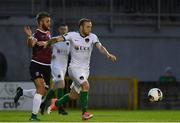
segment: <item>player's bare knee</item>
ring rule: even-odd
[[[82,88],[83,90],[87,90],[87,92],[90,88],[89,83],[86,81],[82,83]]]
[[[42,94],[40,95],[45,95],[46,94],[46,90],[45,87],[41,86],[40,85],[37,89],[37,93]]]
[[[77,96],[73,94],[69,94],[69,98],[72,100],[76,100],[77,98]]]
[[[77,98],[77,97],[73,95],[69,95],[69,98],[72,100],[76,100]]]
[[[61,80],[58,85],[59,85],[59,88],[65,88],[65,82],[62,80]]]
[[[72,100],[75,100],[79,98],[79,94],[76,92],[72,90],[71,90],[69,94],[69,98]]]

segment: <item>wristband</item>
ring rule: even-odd
[[[31,40],[35,37],[32,36],[28,36],[28,40]]]

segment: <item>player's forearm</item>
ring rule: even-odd
[[[28,47],[33,48],[36,44],[37,40],[31,36],[29,36],[27,40],[27,43]]]
[[[51,46],[50,45],[55,43],[64,41],[64,38],[61,36],[56,36],[58,37],[54,37],[49,40],[47,46]]]
[[[109,53],[105,47],[99,44],[96,45],[96,46],[100,51],[101,53],[106,55],[106,57],[114,62],[116,61],[116,56],[114,56],[114,55]]]
[[[108,57],[109,56],[109,52],[107,50],[104,46],[101,46],[99,49],[101,53],[107,56]]]
[[[55,43],[58,42],[58,38],[56,37],[51,38],[49,41],[48,39],[47,46],[51,46],[50,45]]]

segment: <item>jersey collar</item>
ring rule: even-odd
[[[79,35],[83,38],[85,38],[89,36],[90,35],[85,36],[81,35],[81,34],[78,30]]]
[[[46,33],[50,31],[44,31],[40,29],[36,29],[39,31],[43,33]]]

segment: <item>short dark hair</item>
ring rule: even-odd
[[[65,26],[69,26],[67,24],[63,23],[61,24],[59,24],[58,27]]]
[[[79,20],[79,22],[78,26],[81,27],[79,26],[84,25],[85,22],[91,22],[91,20],[86,18],[83,18]]]
[[[46,12],[39,12],[36,17],[36,19],[38,23],[39,24],[42,19],[46,17],[50,17],[50,14]]]

